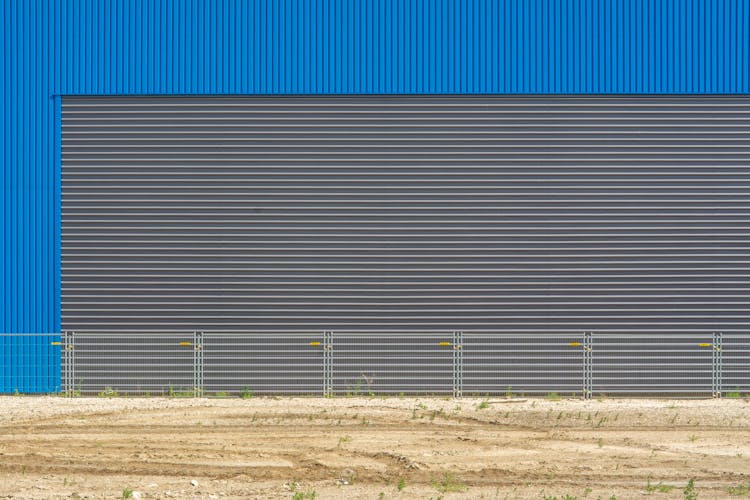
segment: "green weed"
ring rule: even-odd
[[[241,399],[250,399],[254,397],[255,393],[247,387],[245,387],[242,391],[240,395]]]
[[[293,496],[293,500],[315,500],[318,496],[317,492],[313,490],[312,491],[304,492],[295,492]]]
[[[468,488],[467,486],[457,481],[455,477],[451,474],[445,473],[441,481],[439,482],[433,482],[433,487],[438,491],[442,493],[457,492],[465,492]]]
[[[732,496],[750,496],[750,483],[746,485],[740,485],[733,487],[727,487],[727,493]]]
[[[698,495],[697,494],[694,483],[694,479],[690,479],[683,491],[684,496],[685,500],[696,500]]]
[[[98,397],[118,397],[119,395],[118,391],[109,386],[106,386],[102,391],[98,393]]]
[[[656,484],[651,483],[650,475],[647,480],[646,491],[649,493],[657,492],[662,493],[668,493],[677,487],[671,485],[667,485],[660,482]]]

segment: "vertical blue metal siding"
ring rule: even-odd
[[[743,93],[748,91],[748,0],[483,0],[387,0],[375,1],[327,0],[192,1],[178,0],[79,0],[48,3],[53,11],[21,16],[38,24],[52,24],[53,33],[38,40],[57,52],[44,62],[57,68],[50,92],[61,94],[350,94],[372,93],[505,94],[512,93],[535,94]],[[28,49],[20,54],[27,62],[33,59]],[[25,10],[23,1],[10,10]]]
[[[2,2],[0,98],[2,137],[0,195],[0,332],[57,332],[60,327],[60,249],[59,94],[543,94],[662,94],[685,93],[734,94],[749,93],[750,0],[254,0],[7,0]],[[24,339],[25,345],[0,350],[0,364],[21,352],[47,356],[50,350],[46,337]],[[21,391],[46,391],[54,387],[30,384]]]

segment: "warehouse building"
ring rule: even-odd
[[[750,388],[750,273],[750,6],[746,0],[382,1],[119,0],[3,3],[3,132],[0,267],[0,333],[0,343],[0,392],[49,392],[81,385],[92,393],[109,386],[137,393],[189,387],[194,391],[352,392],[492,393],[506,391],[721,393],[725,388]]]

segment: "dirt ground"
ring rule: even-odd
[[[647,494],[659,498],[683,498],[690,478],[698,498],[720,498],[750,494],[750,403],[741,399],[682,401],[609,399],[593,401],[529,399],[349,398],[157,399],[24,397],[0,397],[0,498],[121,498],[133,489],[135,498],[283,498],[293,499],[366,498],[370,499],[449,498],[639,498]]]

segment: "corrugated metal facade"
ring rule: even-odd
[[[405,1],[352,2],[327,0],[303,1],[113,0],[105,3],[93,0],[11,0],[1,3],[0,102],[2,137],[0,192],[0,332],[54,332],[60,330],[60,225],[59,118],[61,94],[162,94],[563,93],[690,93],[741,94],[750,92],[748,0],[628,0]],[[23,351],[47,354],[48,344],[30,342]]]
[[[394,333],[454,331],[504,333],[739,333],[750,327],[750,252],[748,188],[750,181],[750,97],[340,97],[299,97],[63,98],[63,329],[79,332],[167,332],[306,333],[313,331]]]

